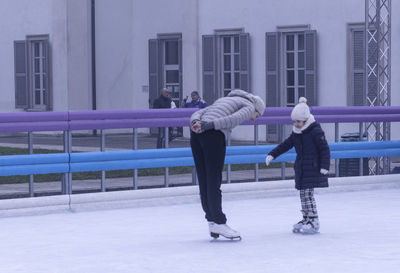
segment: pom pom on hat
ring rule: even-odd
[[[295,106],[291,113],[291,118],[294,122],[295,120],[306,121],[310,116],[310,112],[309,108],[307,104],[307,99],[304,97],[300,97],[299,99],[299,103]]]

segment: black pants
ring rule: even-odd
[[[159,127],[158,130],[157,145],[157,149],[161,148],[165,148],[165,128],[163,127]],[[169,136],[169,143],[172,139],[173,135],[172,136],[173,130],[173,128],[171,127],[168,128]]]
[[[203,133],[199,134],[191,132],[191,147],[198,177],[201,201],[202,207],[205,213],[205,218],[210,221],[220,224],[226,224],[226,217],[222,210],[222,197],[220,188],[222,181],[222,174],[224,163],[226,148],[225,136],[220,130],[209,130]]]

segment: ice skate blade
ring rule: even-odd
[[[211,231],[210,235],[212,238],[217,239],[221,236],[227,239],[229,239],[233,241],[233,240],[237,241],[241,241],[242,240],[241,236],[238,236],[232,237],[221,235],[223,234],[213,233]]]
[[[312,235],[319,234],[319,231],[306,231],[299,229],[293,229],[293,233],[297,234],[306,235]]]

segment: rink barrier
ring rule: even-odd
[[[117,151],[79,153],[65,153],[22,155],[0,156],[0,176],[53,173],[68,173],[90,171],[97,171],[150,168],[165,167],[190,166],[194,166],[191,148],[171,148],[167,149],[160,149]],[[353,142],[329,143],[332,159],[349,158],[361,158],[383,156],[400,156],[400,141],[381,141],[379,142]],[[253,146],[228,146],[224,164],[264,163],[266,155],[277,145],[255,145]],[[291,162],[295,160],[296,156],[294,149],[293,149],[273,160],[273,162]]]
[[[185,108],[183,109],[157,109],[135,110],[106,110],[84,111],[48,112],[34,112],[0,113],[0,133],[28,132],[28,152],[33,155],[33,132],[56,131],[62,131],[64,135],[64,152],[68,154],[72,153],[72,132],[79,130],[100,130],[100,151],[105,151],[105,129],[133,129],[133,149],[137,151],[137,129],[161,127],[167,132],[169,127],[189,127],[190,117],[197,109],[193,108]],[[363,122],[400,122],[400,106],[377,106],[373,107],[363,106],[353,106],[349,107],[343,106],[316,106],[309,109],[319,123],[335,123],[335,142],[339,142],[339,123],[359,123],[360,134],[364,133]],[[290,114],[292,107],[268,107],[260,118],[254,121],[245,121],[241,125],[254,126],[254,144],[258,146],[258,129],[260,125],[283,124],[291,124]],[[72,193],[72,178],[70,169],[73,165],[63,162],[57,163],[49,162],[47,166],[42,163],[38,170],[43,174],[46,169],[50,173],[65,171],[68,167],[68,172],[64,172],[61,185],[62,194]],[[29,195],[34,197],[34,179],[32,173],[29,180]],[[133,188],[137,189],[138,170],[134,168],[133,179]],[[169,175],[168,167],[165,167],[164,184],[168,188]],[[105,191],[105,172],[103,169],[101,180],[101,191]],[[227,163],[227,183],[231,181],[230,163]],[[258,182],[258,163],[255,163],[254,180]],[[281,164],[281,177],[285,180],[285,163]],[[338,175],[339,163],[336,159],[335,164],[335,174]],[[192,183],[196,184],[196,175],[193,171]],[[168,148],[168,134],[166,132],[165,147]],[[227,145],[230,146],[230,134],[227,134]],[[360,160],[360,175],[362,172],[362,160]],[[22,173],[22,166],[15,167]],[[14,172],[11,168],[8,172],[2,174]],[[258,158],[252,161],[259,162]],[[231,162],[229,158],[226,162]]]

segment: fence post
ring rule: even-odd
[[[63,174],[62,189],[61,188],[62,194],[71,194],[72,192],[72,174],[69,172]],[[63,137],[64,143],[64,152],[67,153],[71,153],[72,151],[72,135],[71,131],[67,130],[68,131],[64,131]]]
[[[103,129],[101,129],[100,132],[101,139],[100,140],[100,151],[103,152],[105,151],[105,133]],[[106,191],[105,182],[105,172],[103,169],[101,172],[101,192],[105,192]]]
[[[165,169],[164,181],[164,185],[165,187],[169,187],[169,169],[167,166]],[[169,136],[169,127],[165,127],[165,148],[168,148]]]
[[[286,176],[286,164],[287,163],[283,162],[281,164],[281,179],[284,180],[285,180]],[[283,142],[284,138],[285,129],[285,125],[283,123],[281,126],[281,142]]]
[[[335,125],[335,141],[336,143],[339,142],[339,123],[336,122]],[[339,159],[335,159],[335,176],[338,177],[339,177]]]
[[[228,184],[231,183],[231,166],[229,163],[227,166],[227,182]],[[230,132],[228,132],[227,135],[227,146],[230,146],[231,144]]]
[[[360,158],[359,164],[359,168],[360,172],[359,175],[362,176],[363,176],[363,164],[364,158]],[[362,141],[363,133],[363,124],[361,121],[359,124],[359,131],[360,141]]]
[[[254,125],[254,145],[258,145],[258,125]],[[259,165],[257,162],[255,165],[255,169],[254,174],[255,182],[258,182],[259,180]]]
[[[29,197],[34,197],[34,175],[30,174],[32,175],[29,175]],[[28,146],[29,154],[33,154],[33,137],[32,132],[28,132]]]
[[[133,189],[136,190],[138,189],[138,170],[136,169],[134,169],[133,182]],[[137,128],[133,128],[133,150],[137,150],[138,146],[137,137]]]

